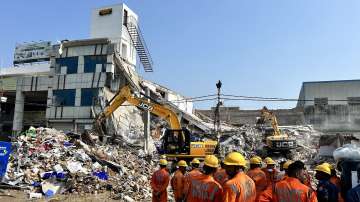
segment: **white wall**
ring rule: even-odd
[[[360,97],[360,80],[354,80],[352,81],[342,81],[320,82],[305,82],[303,85],[303,92],[306,100],[314,100],[314,98],[328,98],[329,102],[327,103],[330,105],[346,105],[348,101],[329,101],[332,100],[347,100],[348,97]],[[304,106],[314,105],[314,101],[306,101]]]
[[[188,112],[186,113],[192,114],[193,112],[193,102],[185,101],[180,101],[185,99],[186,98],[182,96],[177,94],[170,93],[166,93],[166,100],[171,101],[169,102],[173,101],[172,103],[178,107],[183,111]]]
[[[123,12],[125,8],[128,13],[129,18],[133,18],[138,20],[138,16],[130,9],[124,4],[116,4],[118,5],[107,6],[99,8],[94,9],[92,12],[91,28],[90,33],[91,38],[108,38],[114,43],[118,43],[117,52],[124,58],[132,64],[136,66],[136,51],[132,43],[131,39],[125,26],[123,26]],[[98,11],[105,9],[109,9],[107,8],[112,8],[112,14],[100,16]],[[127,48],[127,55],[122,55],[122,51],[123,43]]]

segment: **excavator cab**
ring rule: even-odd
[[[181,130],[177,130],[167,129],[163,138],[162,139],[162,154],[164,154],[169,158],[185,159],[198,158],[203,158],[207,155],[217,153],[218,146],[218,142],[213,140],[195,141],[191,141],[191,135],[190,131],[185,128]]]
[[[189,130],[185,129],[179,130],[175,130],[167,129],[162,140],[162,144],[163,152],[169,154],[185,154],[189,153],[190,149],[189,144],[190,146],[190,134]]]

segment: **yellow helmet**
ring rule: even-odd
[[[215,168],[219,167],[219,162],[217,157],[213,155],[206,155],[204,160],[204,164],[207,166]]]
[[[162,155],[161,154],[160,159],[166,159],[166,155]]]
[[[191,162],[191,164],[200,164],[200,161],[196,158],[194,158]]]
[[[166,159],[160,159],[159,162],[160,165],[167,166],[168,163]]]
[[[257,164],[257,165],[261,164],[262,159],[258,156],[255,156],[250,159],[250,164]]]
[[[330,168],[330,170],[334,169],[334,166],[329,163],[325,162],[321,164],[324,165]]]
[[[225,158],[224,163],[226,165],[233,165],[244,166],[245,168],[246,164],[246,161],[243,155],[237,152],[233,152],[229,153]]]
[[[283,168],[286,169],[288,169],[289,165],[293,163],[293,161],[291,160],[286,161],[283,165]]]
[[[275,165],[276,164],[274,160],[272,158],[268,157],[266,158],[265,159],[265,163],[268,165]]]
[[[315,167],[315,171],[318,171],[326,173],[330,175],[331,175],[331,169],[327,166],[323,164],[321,164]]]
[[[188,166],[186,162],[187,161],[181,160],[180,160],[177,165],[180,167],[187,167]]]

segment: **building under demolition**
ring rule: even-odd
[[[37,43],[21,45],[17,46],[14,62],[15,67],[7,68],[2,73],[1,84],[3,95],[9,98],[7,103],[2,104],[2,130],[10,132],[10,124],[12,131],[18,133],[31,126],[46,126],[68,131],[81,132],[92,127],[95,117],[105,108],[117,91],[125,85],[130,85],[139,92],[143,92],[148,87],[151,97],[168,103],[188,127],[203,131],[210,130],[197,117],[192,114],[193,104],[188,101],[171,103],[172,100],[186,100],[183,96],[162,86],[143,79],[137,71],[136,65],[139,60],[146,72],[153,72],[152,61],[138,24],[138,16],[124,4],[110,6],[94,9],[92,13],[90,39],[76,40],[65,40],[58,44],[51,45],[49,41],[46,45]],[[112,132],[119,135],[132,134],[136,137],[144,131],[144,122],[141,111],[135,106],[127,105],[116,110],[107,122],[112,126]],[[32,46],[31,55],[29,52],[30,48],[25,46]]]

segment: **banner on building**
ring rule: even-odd
[[[14,55],[14,64],[27,63],[33,62],[48,61],[50,58],[50,53],[52,48],[51,43],[50,41],[43,41],[45,42],[28,43],[20,44],[16,45]]]
[[[10,152],[11,154],[11,142],[6,142],[0,141],[0,180],[5,175],[8,163]]]

